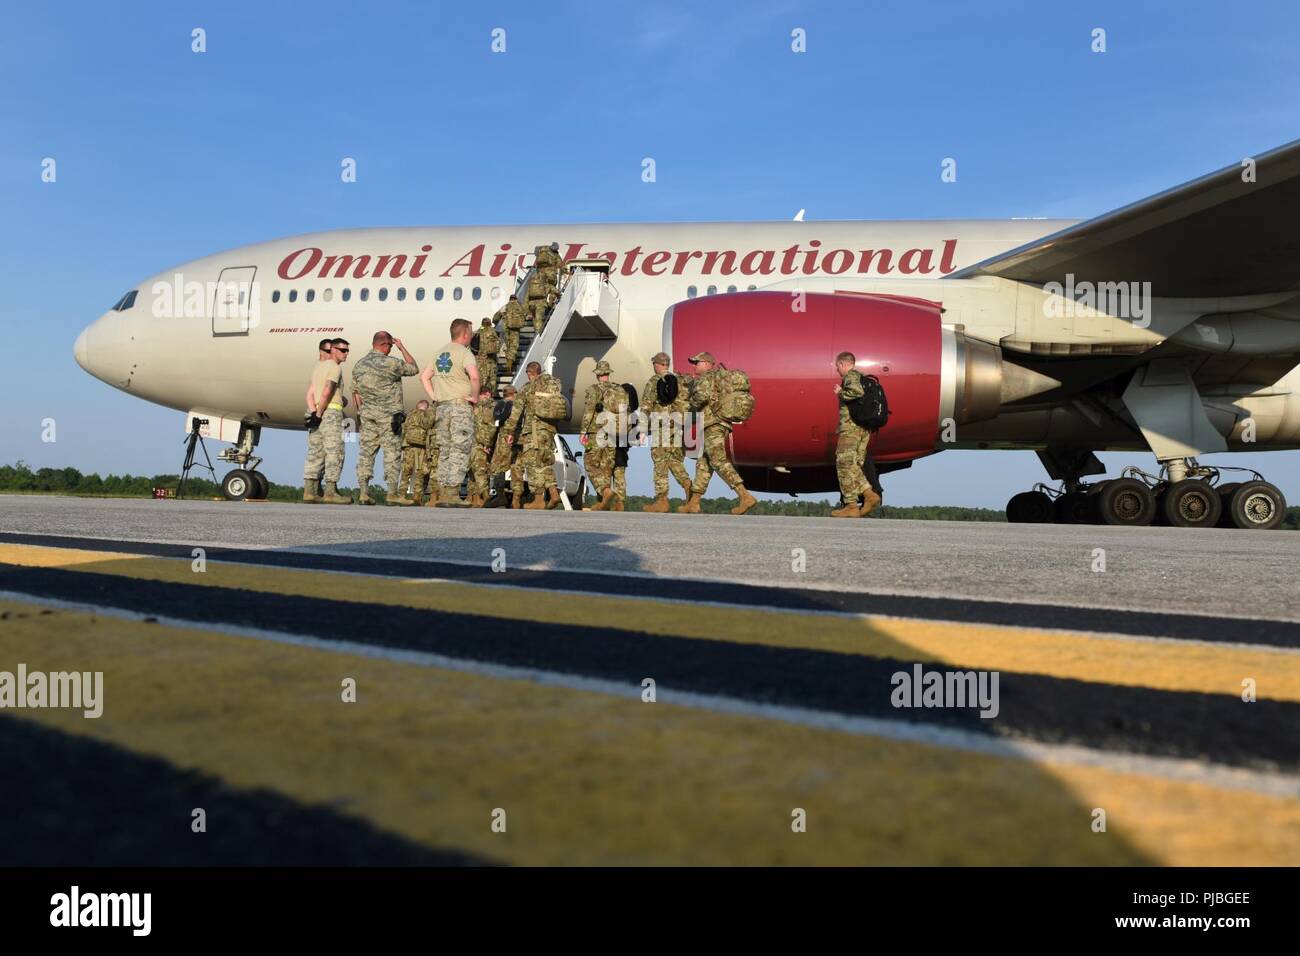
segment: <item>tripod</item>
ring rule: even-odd
[[[187,446],[186,452],[177,493],[177,499],[183,498],[185,485],[191,470],[195,467],[206,468],[212,476],[212,480],[216,484],[216,474],[199,429],[208,424],[210,420],[194,418],[191,422],[191,430],[185,439]],[[195,458],[196,447],[202,449],[207,465],[196,465]]]

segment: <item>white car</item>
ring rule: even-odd
[[[565,493],[574,509],[582,509],[586,485],[586,475],[578,459],[582,453],[575,454],[561,435],[557,434],[554,440],[554,470],[558,488]],[[508,481],[511,477],[511,471],[506,471]]]

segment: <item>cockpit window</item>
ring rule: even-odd
[[[132,290],[124,295],[112,308],[111,311],[123,311],[128,310],[133,307],[136,301],[138,290]]]

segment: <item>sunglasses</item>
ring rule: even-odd
[[[348,348],[333,347],[335,348],[333,350],[344,354],[348,354],[351,350]]]

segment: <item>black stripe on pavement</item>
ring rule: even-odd
[[[86,737],[66,733],[29,721],[0,715],[0,753],[4,754],[7,784],[0,787],[0,844],[6,866],[226,866],[483,865],[490,861],[457,850],[431,849],[323,806],[301,804],[274,791],[236,789],[211,776]],[[191,832],[193,808],[206,810],[207,833]]]
[[[911,671],[911,662],[799,648],[778,647],[492,617],[198,585],[174,584],[93,572],[0,565],[0,590],[193,621],[203,627],[240,626],[388,648],[422,651],[459,659],[607,679],[628,684],[630,698],[639,701],[640,682],[648,676],[666,688],[834,713],[957,727],[977,732],[1125,752],[1201,759],[1266,770],[1300,771],[1300,704],[1264,700],[1246,705],[1235,696],[1159,690],[1000,671],[998,717],[982,720],[973,710],[892,707],[893,674]],[[1239,675],[1225,675],[1225,685],[1233,686]],[[944,670],[943,666],[926,663],[926,670]]]
[[[441,578],[469,583],[584,592],[619,597],[646,597],[687,602],[708,602],[745,607],[771,607],[783,610],[867,614],[1007,626],[1300,648],[1300,625],[1296,622],[1128,610],[795,588],[690,579],[631,577],[566,570],[492,572],[488,565],[478,566],[431,560],[381,557],[369,558],[313,552],[204,547],[207,560],[295,569],[346,572],[401,578]],[[0,531],[0,542],[190,559],[193,545],[65,537]]]

